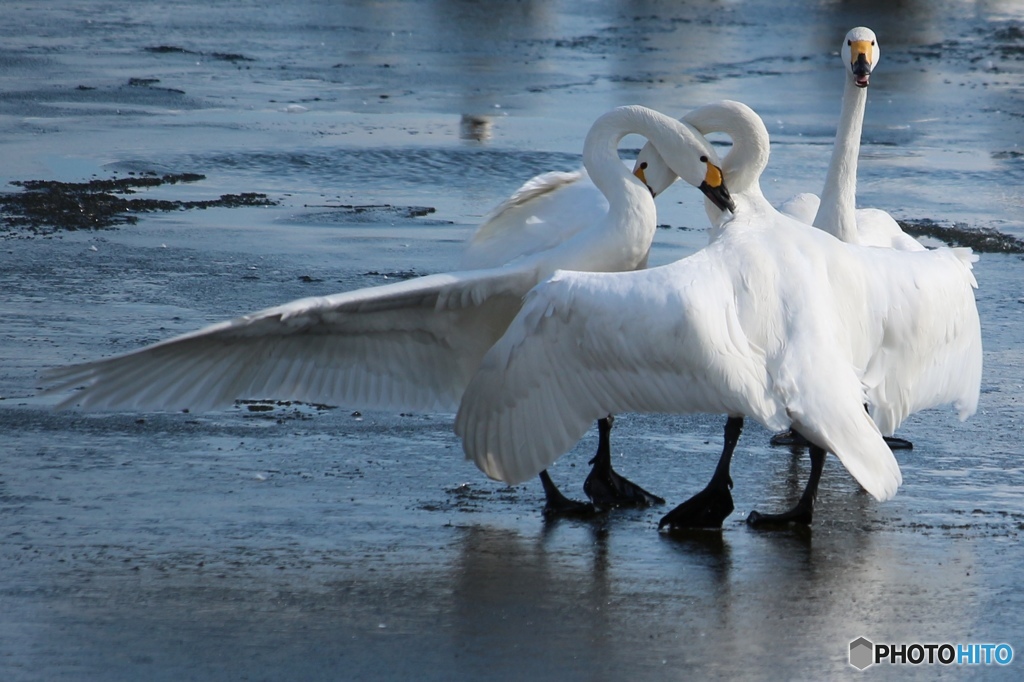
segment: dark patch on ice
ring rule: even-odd
[[[191,173],[178,173],[111,179],[99,179],[81,183],[72,183],[47,180],[14,181],[10,184],[23,188],[21,193],[0,194],[0,233],[22,231],[34,234],[49,234],[60,230],[103,229],[120,225],[137,223],[139,213],[161,212],[220,207],[265,206],[278,203],[261,193],[223,194],[218,199],[191,201],[138,198],[127,198],[121,195],[135,194],[137,190],[171,184],[196,182],[205,179],[203,175]]]
[[[186,49],[181,47],[168,45],[145,47],[144,51],[155,54],[179,54],[191,56],[208,57],[215,60],[233,62],[254,62],[255,60],[240,54],[215,52],[208,53]]]
[[[480,512],[490,508],[495,500],[510,502],[518,501],[518,492],[513,488],[509,487],[496,490],[490,490],[475,486],[468,483],[464,483],[444,490],[448,497],[445,501],[424,502],[418,506],[421,510],[433,512],[438,511],[444,512],[455,511],[466,513]]]
[[[703,231],[707,228],[697,228],[686,226],[677,226],[675,227],[671,225],[666,223],[667,224],[658,224],[656,229],[663,229],[667,230],[674,229],[682,231]]]
[[[408,220],[428,216],[436,212],[436,208],[420,206],[394,206],[389,204],[369,205],[334,204],[313,205],[307,204],[304,208],[329,209],[304,216],[307,222],[312,219],[318,222],[341,223],[378,223],[383,222],[392,223],[396,220]],[[453,221],[437,219],[416,221],[426,225],[451,225]]]
[[[636,52],[654,52],[656,48],[646,45],[639,45],[633,36],[625,35],[616,35],[610,28],[606,35],[601,36],[593,35],[587,35],[561,39],[555,39],[552,44],[556,48],[574,50],[580,50],[595,54],[605,54],[614,49],[629,44]]]
[[[952,246],[966,246],[978,253],[993,253],[1024,254],[1024,241],[991,228],[972,228],[963,223],[957,223],[952,226],[945,226],[928,219],[908,221],[897,221],[903,230],[914,237],[928,236],[942,241]]]
[[[1020,26],[1012,23],[1011,25],[995,30],[992,37],[996,43],[995,48],[1003,57],[1012,57],[1015,59],[1024,59],[1024,29]]]
[[[335,406],[317,403],[307,403],[299,401],[281,400],[237,400],[236,405],[247,413],[250,417],[271,419],[279,424],[294,420],[303,421],[313,419],[317,414],[336,409]]]
[[[1024,158],[1024,152],[1013,150],[1006,150],[1004,151],[994,152],[990,153],[992,158],[998,160],[1004,160]]]
[[[186,95],[185,91],[174,88],[160,87],[158,88],[154,86],[161,81],[156,78],[130,78],[128,82],[128,87],[136,87],[152,89],[172,94],[181,95]],[[79,85],[79,89],[83,89],[83,87]]]
[[[410,206],[403,207],[393,206],[388,204],[374,205],[361,205],[339,204],[337,205],[304,205],[308,208],[326,208],[354,214],[375,213],[384,213],[397,215],[408,218],[421,217],[434,213],[436,209],[432,207]]]

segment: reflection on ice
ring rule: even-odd
[[[490,117],[475,115],[463,114],[460,120],[460,139],[469,140],[480,142],[484,142],[488,140],[492,137],[492,121]]]

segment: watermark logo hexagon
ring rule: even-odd
[[[873,664],[873,654],[874,644],[864,637],[860,637],[850,643],[850,647],[849,660],[850,664],[859,670],[863,670]]]

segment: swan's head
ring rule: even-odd
[[[633,173],[645,183],[655,198],[672,185],[679,176],[669,167],[652,143],[648,142],[641,150],[637,157],[634,167]]]
[[[722,132],[731,138],[732,145],[721,166],[731,190],[739,195],[752,193],[760,194],[759,179],[768,162],[770,149],[769,134],[761,118],[748,105],[732,100],[722,100],[694,109],[681,119],[703,135]]]
[[[857,27],[849,31],[845,38],[841,53],[845,64],[849,67],[851,77],[855,86],[863,88],[868,87],[871,73],[878,62],[880,54],[875,34],[871,29],[864,27]]]
[[[734,211],[735,204],[726,185],[719,160],[710,146],[710,144],[687,145],[688,148],[675,158],[679,170],[686,173],[684,180],[697,187],[720,209]],[[648,141],[639,153],[634,166],[634,174],[644,182],[655,197],[665,190],[680,176],[667,163],[652,143]]]
[[[728,210],[734,213],[737,207],[724,181],[724,175],[720,163],[716,160],[712,161],[710,155],[700,155],[700,161],[704,164],[705,172],[705,178],[698,187],[713,204],[722,211]]]

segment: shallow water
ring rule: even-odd
[[[34,392],[42,368],[126,350],[229,316],[303,296],[344,290],[454,268],[461,243],[485,213],[533,173],[576,167],[588,123],[611,106],[638,102],[675,114],[724,96],[745,101],[762,114],[773,137],[773,157],[763,186],[772,201],[821,187],[839,106],[838,40],[854,24],[870,25],[879,35],[883,58],[872,79],[860,169],[859,202],[908,218],[992,228],[1023,238],[1024,10],[1017,2],[520,2],[74,2],[6,4],[0,28],[0,180],[105,178],[143,172],[204,174],[203,182],[158,187],[144,196],[192,201],[243,192],[266,192],[279,206],[145,214],[134,227],[36,237],[8,231],[0,245],[0,426],[0,679],[546,679],[835,678],[849,673],[848,644],[861,635],[878,642],[1007,642],[1023,653],[1020,533],[1024,530],[1021,391],[1024,384],[1024,267],[1019,256],[986,253],[976,267],[986,362],[979,413],[963,424],[944,409],[914,415],[900,431],[916,448],[899,456],[905,482],[895,500],[879,505],[863,493],[830,458],[810,531],[753,532],[742,521],[751,509],[774,510],[796,498],[806,477],[806,457],[769,447],[764,429],[748,423],[734,465],[736,510],[722,532],[671,538],[655,531],[664,509],[620,512],[591,521],[544,522],[539,485],[505,488],[464,462],[448,415],[393,415],[291,406],[191,415],[54,413]],[[720,418],[621,415],[614,431],[617,467],[675,504],[705,484],[721,444]],[[698,194],[678,186],[661,197],[654,261],[669,262],[705,244]],[[931,677],[1015,675],[1011,667],[878,666],[864,674]],[[557,482],[578,495],[594,433],[552,469]],[[356,213],[342,205],[389,205],[396,209]],[[403,207],[434,207],[429,215],[409,218]]]

